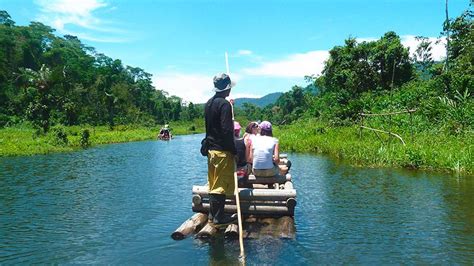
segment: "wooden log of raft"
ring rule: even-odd
[[[295,189],[293,187],[293,183],[291,181],[287,181],[286,183],[285,181],[284,188],[286,190],[291,190]]]
[[[286,175],[288,172],[288,167],[285,165],[279,165],[279,171],[280,175]]]
[[[287,206],[287,198],[286,198],[282,200],[245,200],[247,201],[241,200],[240,202],[250,205],[255,205],[276,206]],[[236,205],[236,203],[235,199],[226,199],[225,202],[226,205]],[[196,206],[204,204],[209,204],[209,199],[204,197],[200,204],[195,204]]]
[[[202,197],[199,195],[195,194],[194,196],[193,194],[192,200],[193,204],[199,205],[199,203],[200,205],[202,201]]]
[[[246,220],[247,226],[244,231],[245,237],[252,239],[257,239],[263,237],[286,238],[294,238],[295,232],[293,220],[290,216],[284,216],[279,218],[273,218],[269,217],[259,218],[253,217],[251,220],[249,219]]]
[[[282,184],[286,182],[287,181],[291,181],[291,174],[287,174],[285,175],[280,175],[272,177],[260,177],[252,175],[249,175],[247,181],[248,184],[272,184],[277,183]]]
[[[284,200],[288,198],[292,198],[296,197],[296,190],[283,190],[261,189],[252,189],[247,188],[243,189],[239,189],[239,195],[242,201],[243,200],[260,200],[264,201],[269,200],[267,201],[276,200]]]
[[[266,218],[258,218],[254,223],[248,224],[247,225],[245,233],[246,233],[246,237],[252,239],[257,239],[263,236],[279,237],[275,234],[275,229],[277,229],[276,224],[277,219],[268,217],[264,217]]]
[[[214,237],[218,231],[218,229],[208,223],[195,235],[195,238],[204,239],[210,239]]]
[[[295,231],[294,220],[292,217],[286,216],[282,216],[284,217],[279,218],[278,225],[279,236],[280,238],[293,239],[295,238]]]
[[[228,225],[225,231],[224,236],[225,238],[230,239],[236,239],[238,236],[239,231],[238,230],[238,225],[236,224],[232,224]]]
[[[294,216],[294,209],[290,209],[286,206],[259,205],[242,202],[241,206],[241,210],[243,214],[267,215],[270,216]],[[209,203],[203,203],[200,205],[194,205],[193,203],[192,210],[195,212],[209,212]],[[225,205],[224,210],[227,213],[236,213],[236,205]]]
[[[187,220],[177,229],[171,235],[171,237],[175,240],[181,240],[185,238],[196,230],[199,230],[207,221],[207,215],[203,213],[197,213]]]
[[[295,210],[294,209],[297,203],[295,199],[293,198],[289,198],[288,200],[287,198],[286,205],[289,209]]]
[[[296,198],[296,190],[288,188],[283,190],[269,189],[261,189],[243,188],[239,188],[239,196],[241,201],[285,201],[289,198]],[[205,202],[209,196],[208,190],[208,186],[194,186],[192,191],[193,195],[193,203],[198,206],[201,202]],[[233,196],[228,198],[234,200],[236,199]],[[200,196],[198,197],[194,196]]]

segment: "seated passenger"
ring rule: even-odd
[[[259,127],[257,122],[250,122],[247,126],[244,133],[243,137],[245,144],[249,146],[251,141],[258,133]]]
[[[279,148],[278,139],[274,138],[272,132],[272,127],[271,123],[267,121],[262,121],[259,126],[260,130],[260,135],[255,136],[252,140],[250,146],[249,159],[252,163],[252,170],[255,176],[267,177],[274,176],[279,174],[279,169],[278,165],[279,161]]]
[[[235,149],[237,152],[236,160],[237,168],[241,168],[247,166],[247,156],[248,158],[247,150],[245,146],[245,144],[244,139],[240,137],[240,130],[241,128],[239,122],[235,121],[234,122],[234,139]]]

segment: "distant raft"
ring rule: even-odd
[[[163,140],[167,141],[172,139],[172,136],[171,131],[168,127],[168,125],[165,125],[165,127],[161,129],[158,135],[157,134],[157,139],[159,140]]]
[[[297,194],[293,184],[292,177],[289,170],[291,163],[283,153],[280,157],[280,175],[272,177],[257,177],[251,174],[245,179],[239,175],[239,193],[241,210],[243,217],[243,232],[244,238],[258,238],[262,236],[268,236],[293,239],[295,236],[294,211],[297,203],[296,198]],[[220,231],[209,223],[207,217],[209,210],[209,191],[207,185],[194,185],[192,189],[192,211],[197,212],[170,235],[174,240],[181,240],[192,234],[197,238],[204,239],[209,239],[215,237]],[[237,209],[234,195],[226,197],[225,213],[236,213]],[[229,238],[238,238],[238,228],[237,224],[232,224],[225,228],[224,237]]]

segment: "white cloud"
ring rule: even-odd
[[[446,44],[445,38],[442,38],[440,42],[438,42],[439,39],[435,37],[428,37],[428,39],[431,43],[431,47],[432,59],[436,61],[440,61],[445,58],[446,52],[445,44]],[[410,54],[413,56],[417,48],[417,47],[421,41],[416,40],[416,36],[412,35],[403,35],[405,36],[401,36],[401,41],[404,46],[410,48]]]
[[[249,50],[239,50],[238,53],[238,55],[251,55],[253,52]]]
[[[97,10],[107,7],[108,3],[104,0],[36,0],[36,4],[40,7],[40,13],[37,18],[40,21],[51,26],[63,34],[68,34],[77,36],[82,39],[100,42],[122,42],[127,41],[123,38],[108,35],[103,33],[120,33],[124,31],[116,28],[106,26],[107,23],[93,14]],[[79,27],[97,34],[81,32],[74,32],[67,28],[72,25]]]
[[[51,13],[59,13],[67,15],[75,15],[84,17],[88,17],[92,11],[101,7],[108,6],[103,0],[83,0],[79,1],[73,0],[37,0],[37,2],[42,8],[44,12]]]
[[[320,74],[324,67],[324,61],[328,59],[329,55],[328,51],[319,50],[317,51],[312,51],[305,53],[293,54],[282,60],[263,63],[261,66],[254,68],[247,68],[243,70],[243,73],[248,75],[261,76],[284,77],[291,78],[298,77],[302,78],[309,75],[316,75]]]
[[[194,103],[204,103],[214,94],[213,89],[212,75],[195,74],[175,73],[165,73],[153,75],[153,83],[156,88],[167,92],[171,95],[174,95],[179,97],[186,101],[190,101]]]
[[[208,99],[214,95],[213,79],[214,75],[188,73],[168,72],[170,73],[154,74],[153,77],[153,83],[156,89],[163,90],[167,92],[170,96],[172,95],[177,96],[183,99],[183,101],[197,103],[205,103]],[[243,97],[254,98],[258,98],[262,96],[250,93],[231,93],[230,98],[239,98]],[[232,79],[238,84],[240,79],[239,74],[231,74]]]
[[[251,77],[256,78],[269,77],[273,80],[280,77],[279,84],[283,80],[293,80],[298,77],[301,81],[304,76],[311,75],[316,75],[320,74],[324,67],[324,63],[329,57],[329,52],[324,50],[316,50],[303,53],[292,54],[281,60],[276,60],[264,62],[257,67],[247,68],[231,73],[231,77],[237,84],[237,88],[241,89],[238,82],[246,80]],[[176,95],[186,101],[191,101],[195,103],[201,103],[205,102],[214,94],[212,81],[213,75],[181,73],[166,73],[153,76],[154,82],[157,89],[165,90],[171,95]],[[437,38],[433,37],[428,37],[432,44],[432,56],[434,60],[439,60],[443,58],[445,53],[444,40],[436,45]],[[416,40],[414,35],[401,36],[401,41],[403,45],[410,48],[412,55],[420,41]],[[255,90],[248,93],[231,93],[231,98],[258,98],[264,95],[253,94]],[[379,39],[369,37],[367,38],[357,38],[357,42],[368,41],[375,41]],[[237,54],[244,54],[256,56],[253,52],[246,50],[239,50]]]
[[[444,37],[440,39],[435,37],[427,37],[431,44],[432,49],[431,51],[433,60],[438,61],[442,60],[445,56],[446,52],[445,48],[446,42]],[[410,55],[413,56],[418,46],[421,41],[416,40],[416,35],[404,35],[400,36],[402,45],[406,47],[410,48]],[[364,41],[368,42],[380,40],[378,39],[380,38],[368,37],[366,38],[356,38],[357,42],[360,43]]]

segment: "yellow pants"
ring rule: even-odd
[[[208,153],[208,175],[209,193],[218,194],[233,195],[235,190],[234,177],[235,164],[234,155],[229,152],[223,151],[210,150]]]

